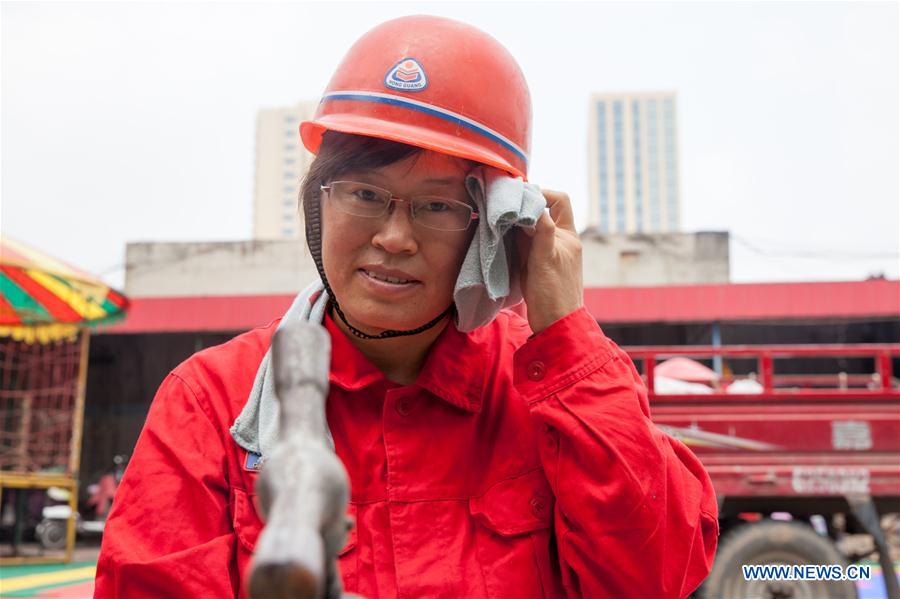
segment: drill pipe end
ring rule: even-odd
[[[267,563],[254,567],[249,581],[248,591],[251,599],[319,599],[321,595],[318,590],[318,584],[316,576],[308,569],[296,563]]]

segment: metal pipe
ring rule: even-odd
[[[330,336],[321,325],[298,321],[284,324],[275,335],[272,345],[272,366],[280,409],[279,440],[264,462],[255,486],[261,514],[266,523],[257,543],[249,577],[249,594],[254,599],[275,597],[340,599],[342,593],[341,582],[336,562],[337,555],[344,546],[352,524],[346,516],[349,499],[349,480],[342,463],[329,443],[325,410],[330,360]]]

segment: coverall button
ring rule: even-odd
[[[396,411],[402,416],[408,416],[411,411],[411,404],[409,398],[403,397],[398,399],[395,405]]]
[[[544,378],[546,370],[545,365],[540,361],[532,361],[527,368],[527,375],[530,380],[535,381],[540,381]]]
[[[545,425],[545,430],[544,428],[545,436],[544,434],[545,445],[550,449],[556,449],[558,442],[558,435],[556,431],[549,425]]]
[[[532,508],[534,515],[540,518],[546,516],[548,509],[548,505],[544,498],[536,496],[532,498],[530,503]]]

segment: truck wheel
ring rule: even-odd
[[[67,521],[56,519],[44,519],[36,526],[35,533],[39,542],[43,548],[51,550],[60,550],[66,548],[67,532]]]
[[[856,587],[852,581],[792,580],[745,581],[741,565],[747,564],[779,564],[798,565],[813,564],[840,565],[845,568],[848,563],[829,538],[820,536],[807,525],[796,522],[766,520],[756,523],[740,525],[721,538],[711,573],[700,589],[700,596],[709,599],[813,599],[823,597],[834,599],[857,599]]]

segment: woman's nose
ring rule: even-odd
[[[415,236],[414,225],[408,203],[394,201],[388,208],[388,213],[382,220],[373,238],[372,243],[390,253],[416,253],[418,245]]]

